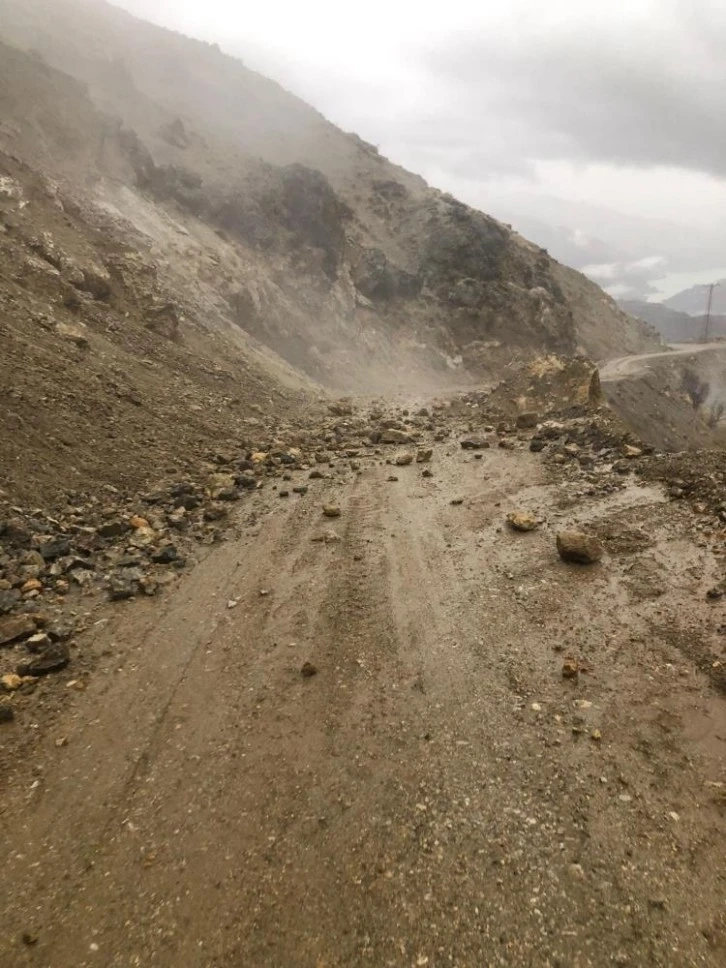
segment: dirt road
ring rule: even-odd
[[[704,344],[675,344],[668,351],[630,356],[609,360],[600,366],[600,377],[602,382],[612,382],[641,375],[647,370],[649,363],[679,356],[689,356],[706,352],[726,352],[726,343],[721,341]]]
[[[98,669],[29,759],[9,765],[2,817],[0,964],[5,968],[183,968],[398,966],[722,966],[726,961],[724,787],[725,706],[719,690],[724,607],[703,601],[714,578],[709,554],[690,539],[685,513],[665,504],[659,491],[634,484],[615,494],[586,496],[577,485],[551,481],[538,455],[493,449],[478,462],[450,443],[436,448],[431,481],[415,466],[395,470],[373,461],[343,483],[312,482],[309,494],[293,503],[258,496],[247,503],[239,538],[213,550],[163,599],[101,613],[86,645],[98,656]],[[610,554],[592,569],[564,565],[553,550],[557,528],[584,523],[605,537]],[[504,528],[504,514],[514,508],[533,510],[546,519],[539,532],[517,535]],[[320,506],[333,499],[342,508],[339,520],[323,520]],[[579,678],[562,678],[564,657],[580,660]],[[318,674],[302,677],[304,662],[313,662]],[[329,529],[341,540],[312,541]]]

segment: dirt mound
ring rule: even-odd
[[[148,249],[133,246],[133,236],[115,238],[112,225],[88,220],[83,208],[51,182],[0,153],[0,259],[4,268],[0,291],[0,488],[16,503],[54,502],[64,490],[94,494],[106,484],[129,490],[143,488],[164,475],[191,471],[208,450],[223,447],[283,421],[296,408],[302,415],[319,394],[272,356],[254,355],[242,340],[222,337],[194,304],[162,281],[158,264]]]

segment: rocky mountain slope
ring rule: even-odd
[[[220,317],[247,332],[309,374],[328,383],[369,389],[404,382],[494,372],[514,355],[582,351],[598,358],[643,350],[657,342],[652,333],[623,314],[598,287],[557,263],[504,225],[425,185],[424,181],[387,161],[374,147],[336,128],[303,102],[213,47],[152,26],[97,0],[0,0],[1,38],[18,49],[4,51],[5,71],[0,149],[40,163],[45,171],[91,195],[95,204],[127,221],[147,237],[163,272],[183,291],[204,290]],[[170,229],[177,249],[186,247],[185,258],[169,248]],[[32,88],[35,110],[28,115],[27,94]]]

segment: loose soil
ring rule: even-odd
[[[381,455],[362,456],[360,469],[309,481],[309,493],[284,502],[266,490],[251,495],[238,516],[236,536],[204,552],[161,601],[99,606],[81,643],[83,660],[19,703],[15,724],[3,726],[4,774],[0,964],[57,968],[157,966],[519,966],[721,966],[726,958],[723,875],[725,794],[724,605],[704,601],[716,569],[712,548],[695,529],[692,511],[630,474],[617,489],[590,492],[521,446],[486,449],[480,459],[450,438],[435,444],[429,479],[415,463],[391,472]],[[563,564],[554,545],[558,530],[596,533],[606,545],[604,561],[591,567]],[[516,509],[531,512],[543,523],[529,534],[512,532],[505,517]],[[341,508],[338,520],[323,517],[327,504]]]

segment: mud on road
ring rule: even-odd
[[[339,483],[312,480],[309,494],[290,503],[255,495],[242,514],[239,537],[214,549],[158,603],[142,602],[109,610],[87,636],[98,669],[47,730],[32,759],[9,765],[3,802],[0,964],[9,968],[337,966],[719,966],[726,961],[724,842],[726,708],[719,687],[723,606],[704,602],[714,577],[711,557],[693,538],[688,513],[632,477],[621,490],[584,497],[578,484],[553,477],[537,455],[521,450],[489,449],[478,460],[454,441],[435,444],[429,480],[418,465],[392,468],[377,458]],[[566,565],[556,556],[555,533],[579,525],[601,536],[608,552],[599,566]],[[544,522],[534,533],[516,534],[504,525],[507,512],[529,510]],[[340,518],[327,520],[320,511],[327,503],[340,506]],[[580,672],[565,679],[562,665],[573,658]]]

